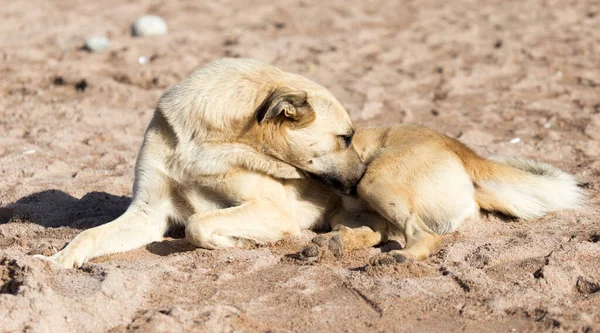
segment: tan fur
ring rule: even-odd
[[[196,246],[212,249],[275,241],[304,229],[319,227],[324,223],[327,203],[333,193],[320,182],[306,176],[310,174],[345,193],[353,188],[364,172],[364,167],[356,152],[344,143],[344,137],[355,131],[344,108],[326,89],[298,75],[283,72],[274,67],[250,60],[240,59],[223,59],[198,70],[170,89],[159,101],[137,159],[132,203],[125,213],[115,221],[82,232],[62,250],[47,259],[63,267],[79,266],[94,257],[133,249],[162,239],[171,222],[185,225],[186,239]]]
[[[399,125],[389,128],[359,128],[354,138],[354,147],[367,165],[367,170],[358,186],[359,199],[344,198],[342,208],[336,210],[331,220],[332,225],[356,226],[357,216],[368,214],[377,214],[383,218],[385,223],[374,217],[375,224],[362,224],[370,227],[367,231],[363,228],[359,234],[346,233],[341,235],[342,248],[356,248],[373,246],[374,239],[384,240],[394,235],[403,234],[406,240],[406,247],[402,250],[384,254],[373,259],[373,263],[394,262],[410,259],[420,260],[426,258],[437,246],[441,235],[456,230],[465,219],[478,218],[479,208],[524,218],[535,218],[557,209],[580,207],[584,199],[583,194],[573,177],[547,164],[520,158],[498,157],[487,159],[479,156],[466,146],[458,141],[421,126],[413,125]]]
[[[340,233],[343,248],[347,250],[354,250],[374,246],[382,242],[387,240],[388,230],[388,226],[387,221],[383,219],[380,215],[374,212],[367,211],[355,212],[351,212],[340,205],[335,212],[331,216],[329,221],[334,233],[336,232]]]

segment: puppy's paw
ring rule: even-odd
[[[319,235],[312,239],[312,243],[318,246],[322,252],[329,252],[333,254],[337,258],[341,257],[344,253],[344,246],[342,236],[339,231],[335,230],[326,234]]]
[[[391,265],[396,263],[395,259],[390,255],[386,253],[382,253],[374,256],[369,260],[369,264],[373,266],[378,266]]]
[[[315,261],[326,256],[330,253],[336,258],[341,257],[344,253],[344,247],[342,237],[338,230],[324,234],[318,235],[311,240],[311,244],[305,247],[294,256],[298,259],[309,261]]]
[[[305,247],[299,252],[294,256],[297,260],[298,259],[311,262],[317,260],[322,254],[322,253],[317,245],[313,244],[312,244]]]
[[[373,266],[377,266],[392,265],[405,262],[410,259],[404,254],[398,251],[393,251],[388,253],[381,253],[375,256],[370,259],[370,264]]]

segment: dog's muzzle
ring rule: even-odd
[[[349,178],[344,178],[334,173],[321,174],[317,174],[309,173],[310,177],[319,181],[325,184],[325,185],[341,195],[351,196],[355,197],[358,196],[357,189],[358,185],[360,181],[364,175],[365,166],[359,166],[359,171],[356,176]]]

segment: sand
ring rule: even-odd
[[[268,1],[79,1],[7,0],[0,10],[0,207],[0,332],[575,332],[600,332],[600,84],[600,3],[591,1],[289,1],[272,4]],[[176,230],[165,240],[131,252],[96,259],[77,270],[58,269],[29,255],[54,253],[81,230],[110,221],[123,212],[130,201],[135,157],[156,101],[167,88],[201,65],[223,56],[252,57],[301,74],[329,88],[339,99],[358,125],[386,125],[398,122],[424,124],[461,140],[483,155],[506,154],[534,158],[562,167],[582,180],[590,199],[587,209],[554,213],[535,221],[512,220],[488,214],[444,238],[440,250],[425,261],[378,268],[365,265],[372,255],[401,246],[395,242],[306,265],[286,256],[299,250],[314,236],[312,232],[255,248],[212,251],[190,247]],[[129,25],[138,15],[155,14],[165,18],[169,34],[136,39],[130,36]],[[87,35],[106,35],[111,41],[106,53],[91,53],[80,49]]]

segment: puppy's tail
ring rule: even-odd
[[[554,210],[581,208],[584,204],[585,198],[583,190],[573,176],[548,164],[528,159],[504,156],[496,156],[488,159],[481,159],[466,166],[476,187],[475,200],[482,209],[501,212],[508,215],[526,219],[538,218]]]

